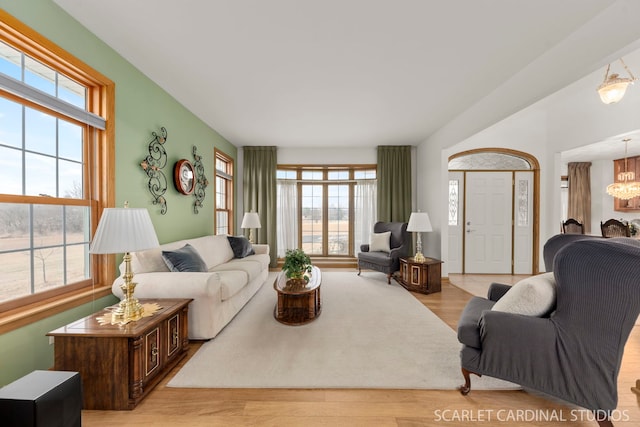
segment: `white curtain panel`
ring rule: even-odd
[[[298,247],[298,243],[297,239],[298,233],[297,202],[297,185],[295,181],[278,180],[277,186],[277,257],[284,257],[287,249],[294,249]]]
[[[373,227],[377,219],[377,180],[357,180],[355,188],[354,213],[354,255],[360,252],[360,245],[369,243],[370,234],[373,232]]]

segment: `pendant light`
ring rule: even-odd
[[[624,171],[618,173],[617,178],[618,182],[615,182],[607,186],[606,192],[615,198],[626,200],[640,196],[640,183],[635,181],[635,172],[628,170],[627,159],[627,145],[630,139],[623,139],[625,146]]]
[[[625,78],[621,77],[617,74],[613,73],[609,75],[610,68],[610,64],[608,64],[603,82],[597,89],[598,92],[603,103],[608,104],[615,103],[621,100],[624,96],[628,85],[633,83],[636,79],[631,72],[622,59],[621,57],[619,60],[629,75],[629,78]]]

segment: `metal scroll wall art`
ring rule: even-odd
[[[153,198],[152,204],[160,206],[160,213],[164,215],[167,211],[167,203],[164,195],[167,189],[167,180],[162,170],[167,165],[167,154],[164,147],[167,137],[167,132],[165,128],[161,126],[161,134],[152,133],[153,138],[150,142],[148,148],[149,154],[141,163],[142,168],[148,176],[148,188]]]
[[[195,185],[193,193],[195,198],[194,207],[194,213],[197,214],[199,213],[199,209],[203,206],[202,202],[205,197],[205,190],[208,185],[208,181],[205,176],[204,169],[202,162],[202,157],[197,154],[197,146],[192,146],[192,152],[194,159],[193,165],[195,174]]]

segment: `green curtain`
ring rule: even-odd
[[[411,198],[412,191],[411,184],[411,146],[378,146],[377,155],[377,181],[378,185],[377,194],[378,198],[377,213],[377,220],[388,222],[408,222],[411,212],[412,201]]]
[[[243,147],[244,164],[243,169],[243,200],[245,212],[257,212],[260,218],[261,228],[253,231],[255,243],[268,244],[270,248],[271,266],[276,267],[277,258],[276,209],[276,183],[277,161],[277,147]],[[249,230],[244,230],[246,236]]]

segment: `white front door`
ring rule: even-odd
[[[497,274],[512,274],[512,248],[513,176],[512,172],[466,172],[464,233],[465,231],[465,273],[472,274],[490,273]]]

